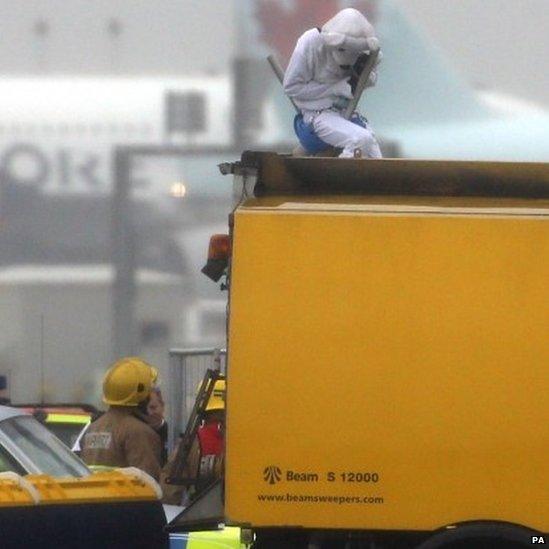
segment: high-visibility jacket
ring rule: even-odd
[[[215,547],[217,549],[245,549],[246,545],[242,544],[240,540],[240,528],[234,527],[227,527],[222,530],[216,531],[205,531],[175,534],[170,534],[170,549],[211,549]]]

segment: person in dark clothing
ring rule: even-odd
[[[167,448],[168,436],[168,426],[164,416],[165,412],[165,405],[161,391],[159,387],[153,387],[147,402],[147,416],[149,425],[152,427],[159,436],[161,441],[161,465],[164,466],[167,460],[167,456],[168,452]]]

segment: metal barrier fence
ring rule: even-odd
[[[169,452],[173,449],[180,435],[184,431],[195,400],[199,385],[208,369],[219,369],[224,375],[226,371],[226,350],[217,348],[191,348],[189,349],[170,349],[169,354],[170,359],[169,388],[170,398],[168,442]]]

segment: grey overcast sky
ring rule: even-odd
[[[0,0],[0,72],[4,74],[45,74],[73,73],[96,74],[182,74],[226,71],[236,51],[237,44],[239,12],[252,5],[250,0],[89,0]],[[473,85],[507,92],[549,106],[549,0],[393,0],[461,73]],[[277,0],[284,4],[289,0]]]

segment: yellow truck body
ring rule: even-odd
[[[497,521],[525,526],[543,532],[549,531],[549,402],[548,397],[549,331],[549,171],[547,165],[435,163],[309,159],[313,178],[299,184],[307,169],[304,163],[269,155],[259,167],[260,196],[243,200],[233,215],[228,357],[226,513],[229,522],[255,527],[294,527],[315,529],[429,531],[468,521]],[[337,178],[350,183],[344,193],[338,193]],[[408,173],[411,191],[406,194]],[[385,180],[388,192],[379,189]]]

